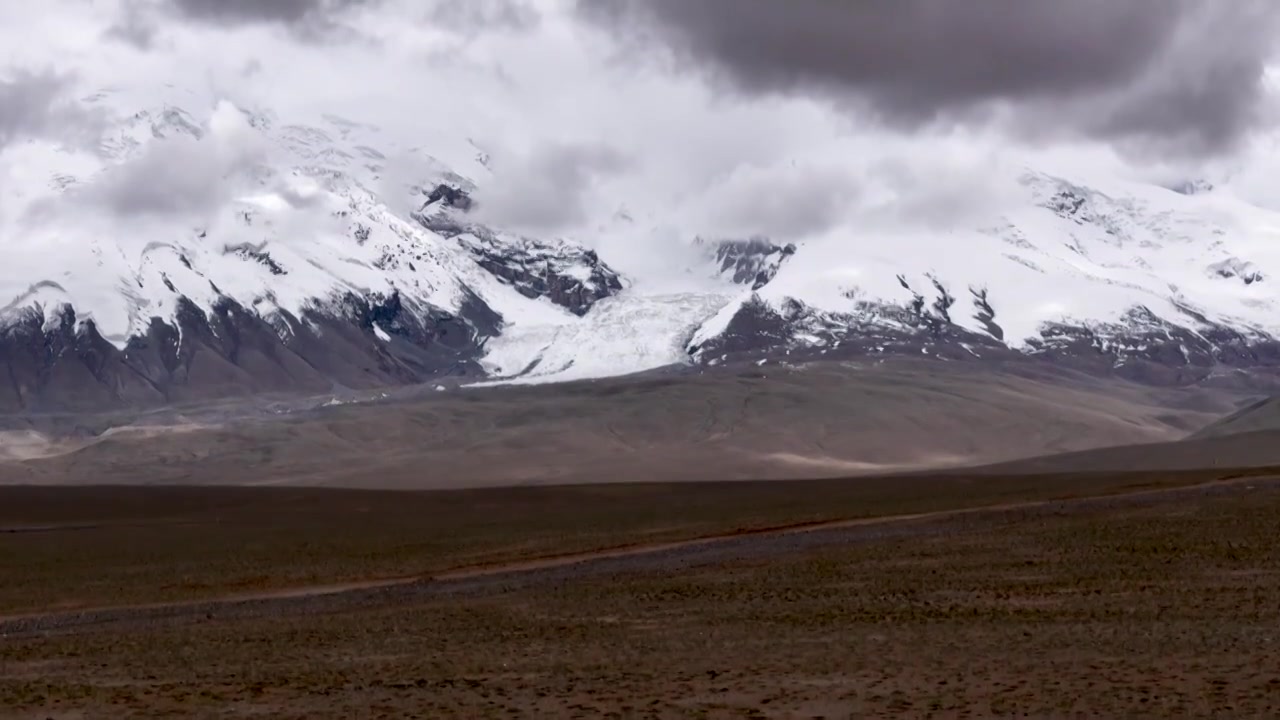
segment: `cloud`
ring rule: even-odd
[[[1254,122],[1261,94],[1260,83],[1280,14],[1280,5],[1264,0],[1168,0],[1157,8],[1147,3],[1106,0],[987,0],[980,4],[939,0],[847,1],[821,0],[578,0],[578,13],[647,52],[655,42],[669,49],[678,67],[700,71],[723,86],[745,94],[820,94],[894,127],[909,128],[938,123],[985,123],[1004,118],[1021,131],[1057,130],[1110,139],[1163,138],[1211,149],[1231,144]]]
[[[927,223],[931,228],[978,222],[998,211],[980,202],[995,193],[985,179],[1029,167],[1076,178],[1114,177],[1112,163],[1147,167],[1153,159],[1177,163],[1179,177],[1211,177],[1221,188],[1227,185],[1203,168],[1234,156],[1175,158],[1168,146],[1203,152],[1225,148],[1264,119],[1257,78],[1271,28],[1271,2],[1170,0],[1157,11],[1138,1],[985,0],[979,5],[948,0],[48,0],[39,11],[0,2],[0,44],[15,67],[50,68],[47,74],[17,74],[0,66],[0,134],[7,138],[78,132],[70,98],[81,98],[111,118],[113,146],[143,145],[136,159],[85,157],[58,161],[57,178],[75,178],[78,198],[102,182],[96,199],[112,222],[139,213],[179,220],[182,207],[198,214],[250,191],[234,145],[219,151],[206,140],[153,140],[138,112],[158,118],[167,107],[199,116],[221,98],[272,118],[268,135],[302,137],[312,127],[332,138],[339,151],[312,156],[305,146],[279,143],[269,159],[279,173],[335,164],[375,191],[404,217],[421,203],[407,188],[437,176],[427,158],[476,181],[477,212],[496,225],[575,236],[588,243],[633,242],[636,257],[653,244],[656,276],[679,238],[767,233],[779,239],[856,235],[872,216],[878,223]],[[0,198],[16,214],[29,199],[58,187],[38,145],[0,159],[12,187],[26,188]],[[653,61],[608,62],[631,43]],[[1116,146],[1152,144],[1160,156],[1119,154]],[[339,28],[362,42],[335,41],[314,28]],[[476,163],[474,142],[492,155],[492,173]],[[324,119],[331,114],[358,120],[359,128],[336,127]],[[983,151],[1006,152],[1005,165],[995,170]],[[353,147],[373,148],[384,159],[368,159]],[[623,206],[634,221],[612,223]]]
[[[254,130],[240,111],[231,103],[221,102],[214,111],[203,136],[179,135],[151,143],[141,156],[110,169],[86,188],[89,197],[118,216],[200,214],[214,210],[227,202],[236,186],[263,158],[264,149]]]
[[[529,154],[494,159],[495,178],[481,187],[476,196],[477,216],[497,226],[532,232],[557,232],[585,222],[589,215],[588,210],[597,183],[626,169],[629,165],[627,158],[616,150],[603,145],[551,142],[540,146]]]
[[[780,167],[741,166],[710,188],[700,199],[694,213],[702,217],[696,222],[701,228],[700,233],[714,237],[745,237],[761,234],[780,241],[789,241],[826,232],[846,218],[857,202],[861,192],[860,182],[847,167],[821,163],[810,164],[788,163]]]
[[[153,16],[147,12],[142,0],[127,0],[123,5],[119,19],[108,27],[105,33],[105,37],[123,42],[141,50],[153,50],[160,29]]]
[[[402,21],[453,34],[468,36],[491,30],[527,30],[537,26],[542,14],[526,0],[123,0],[121,18],[108,29],[108,36],[145,50],[152,50],[162,20],[177,20],[226,27],[277,25],[285,28],[298,38],[308,40],[332,40],[339,36],[356,37],[348,23],[350,14],[357,9],[391,7],[391,14],[402,15]]]
[[[860,229],[883,227],[922,227],[938,233],[959,227],[977,227],[990,222],[1013,204],[1021,202],[1017,181],[1024,170],[1018,162],[989,149],[990,143],[971,136],[958,136],[931,143],[925,152],[910,152],[909,141],[899,140],[898,145],[867,152],[863,181],[868,190],[866,200],[856,219]]]
[[[427,21],[439,28],[467,35],[486,30],[528,30],[537,26],[542,17],[535,7],[521,0],[437,0],[430,4],[427,13]]]
[[[279,26],[296,38],[312,42],[328,42],[338,39],[350,39],[356,36],[347,23],[350,12],[362,7],[381,6],[387,0],[122,0],[119,18],[107,28],[106,36],[126,43],[142,50],[153,50],[162,31],[176,23],[192,23],[225,28],[260,26]]]
[[[91,113],[65,98],[72,84],[69,76],[50,73],[16,72],[6,79],[0,77],[0,149],[18,140],[33,138],[47,138],[72,142],[90,142],[96,138],[96,124]]]
[[[189,19],[227,24],[265,23],[302,23],[322,21],[353,6],[364,4],[368,0],[168,0],[171,7],[184,17]]]

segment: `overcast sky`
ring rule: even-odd
[[[31,139],[91,149],[107,118],[79,101],[100,89],[117,89],[140,107],[179,101],[203,121],[214,116],[217,100],[270,110],[287,122],[308,122],[327,114],[373,125],[405,146],[455,148],[466,137],[488,150],[502,171],[483,193],[494,219],[541,233],[588,233],[622,211],[688,232],[803,238],[876,213],[954,223],[1007,192],[999,169],[1029,163],[1052,170],[1108,173],[1170,181],[1233,177],[1244,195],[1280,207],[1272,185],[1276,110],[1270,75],[1280,4],[1266,0],[858,0],[46,0],[0,5],[0,152]],[[115,177],[122,184],[163,173],[165,167],[206,167],[215,179],[238,154],[186,155],[181,148]],[[190,178],[146,196],[110,196],[129,207],[177,207],[218,190]]]

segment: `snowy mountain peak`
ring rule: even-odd
[[[545,298],[579,316],[585,315],[595,302],[618,293],[624,288],[619,274],[602,262],[595,251],[563,239],[543,240],[496,231],[467,217],[475,204],[468,191],[455,185],[439,184],[427,194],[426,202],[413,216],[423,227],[441,236],[455,241],[470,254],[477,264],[525,297],[532,299]]]
[[[1030,356],[1169,382],[1272,362],[1280,312],[1267,280],[1280,270],[1279,216],[1219,190],[1188,192],[1107,177],[1064,177],[1028,169],[1009,179],[1014,192],[950,225],[879,220],[791,238],[712,241],[633,212],[579,240],[496,226],[485,212],[485,189],[509,173],[465,137],[425,137],[412,147],[392,142],[375,126],[326,114],[306,122],[170,89],[171,98],[137,109],[126,92],[100,92],[87,101],[107,128],[97,148],[29,142],[0,154],[1,244],[13,262],[0,280],[0,348],[13,380],[0,394],[0,407],[34,409],[86,403],[153,402],[267,390],[314,391],[426,380],[441,374],[540,382],[628,373],[669,365],[783,357],[881,356],[898,353],[970,360]],[[690,250],[674,253],[661,275],[625,276],[605,249],[621,247],[608,233],[636,239],[661,229]]]

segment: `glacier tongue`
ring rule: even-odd
[[[696,294],[646,296],[633,294],[601,300],[583,319],[569,318],[558,324],[515,323],[507,327],[501,336],[490,341],[483,365],[490,375],[504,382],[529,383],[592,379],[636,373],[691,362],[686,345],[700,325],[721,309],[727,300],[725,295]]]

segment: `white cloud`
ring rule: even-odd
[[[493,175],[477,174],[479,206],[491,219],[539,232],[571,234],[599,244],[601,226],[624,234],[630,244],[652,242],[665,249],[677,234],[747,235],[762,232],[785,239],[857,229],[869,221],[941,224],[981,209],[983,200],[1002,190],[991,178],[994,162],[1012,168],[1024,161],[1067,167],[1099,164],[1133,173],[1145,171],[1100,143],[1023,145],[996,132],[916,128],[910,135],[862,125],[820,100],[727,94],[693,75],[677,76],[619,60],[615,39],[576,20],[569,0],[468,4],[404,0],[348,4],[340,23],[348,32],[321,36],[293,33],[282,15],[265,22],[208,22],[162,10],[159,0],[48,0],[39,5],[0,3],[0,40],[11,68],[43,68],[70,81],[65,91],[83,99],[108,88],[113,94],[94,107],[123,119],[140,110],[184,107],[196,118],[214,117],[208,138],[164,140],[125,164],[85,179],[85,190],[120,212],[197,213],[240,192],[246,170],[263,158],[241,116],[216,109],[222,101],[254,111],[269,110],[276,125],[320,125],[327,114],[377,129],[378,150],[386,154],[378,187],[394,210],[405,213],[415,205],[408,188],[436,170],[428,155],[455,169],[473,167],[477,146],[490,152]],[[646,232],[622,232],[614,218],[623,207]],[[1215,166],[1185,164],[1165,174],[1195,174]],[[1263,177],[1238,168],[1237,177]]]
[[[229,102],[222,101],[215,108],[201,137],[182,134],[151,143],[139,157],[107,169],[86,191],[90,199],[100,202],[115,214],[126,217],[153,214],[179,214],[200,215],[212,212],[229,200],[236,187],[248,185],[253,168],[265,159],[267,151],[241,111]]]
[[[596,189],[599,184],[627,169],[628,159],[619,152],[606,146],[565,143],[548,143],[537,147],[528,155],[500,158],[494,168],[494,181],[481,186],[476,196],[476,212],[480,219],[496,226],[532,233],[554,233],[567,227],[579,227],[590,218],[591,208],[601,206],[607,201]]]
[[[701,217],[698,224],[703,234],[715,237],[745,237],[761,234],[781,240],[793,240],[824,233],[853,213],[861,195],[861,183],[852,167],[829,163],[803,164],[793,161],[770,167],[747,165],[737,167],[719,182],[712,185],[693,211]]]

